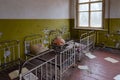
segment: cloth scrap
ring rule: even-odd
[[[79,69],[88,70],[89,69],[88,66],[84,65],[79,65],[78,67]]]
[[[96,56],[92,54],[90,53],[92,52],[89,52],[84,54],[89,58],[92,59],[96,58]]]
[[[106,59],[104,60],[111,62],[111,63],[115,63],[119,62],[119,61],[115,59],[110,57],[103,58]]]
[[[120,80],[120,74],[117,75],[112,79],[116,80]]]

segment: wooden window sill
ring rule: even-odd
[[[106,29],[98,28],[75,28],[73,29],[80,30],[89,30],[102,31],[108,31]]]

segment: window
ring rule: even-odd
[[[77,23],[76,27],[77,26],[76,28],[104,28],[102,27],[103,23],[103,0],[77,0],[77,6],[76,15],[77,13],[76,18],[76,25]]]

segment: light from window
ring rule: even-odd
[[[88,16],[88,12],[81,12],[83,13],[79,13],[79,26],[83,27],[86,26],[88,27],[89,23]]]
[[[94,27],[98,27],[99,29],[102,25],[102,21],[101,23],[102,20],[102,16],[101,18],[102,14],[101,12],[91,12],[91,13],[90,26]]]
[[[94,1],[103,1],[101,0],[90,0],[91,2]]]
[[[97,10],[102,10],[102,3],[101,2],[99,3],[92,3],[90,4],[91,8],[90,10],[92,11]]]
[[[102,28],[102,24],[103,14],[103,0],[78,0],[77,3],[77,7],[78,5],[77,10],[77,15],[76,20],[77,18],[76,22],[77,20],[77,25],[78,27],[89,28]]]
[[[88,11],[89,9],[88,4],[83,4],[79,5],[79,11]]]

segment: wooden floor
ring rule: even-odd
[[[118,50],[108,49],[110,48],[103,49],[99,48],[101,49],[94,50],[92,53],[97,57],[94,59],[89,59],[89,58],[85,56],[81,61],[82,62],[78,62],[75,68],[70,68],[68,72],[67,70],[67,73],[64,74],[66,74],[64,78],[64,80],[115,80],[113,79],[116,75],[120,74],[120,62],[116,63],[112,63],[105,60],[104,59],[104,58],[109,57],[113,58],[120,61],[120,51]],[[89,70],[82,70],[77,67],[79,65],[87,65],[89,68]]]
[[[104,58],[109,57],[113,58],[119,61],[120,61],[120,51],[118,50],[108,49],[110,48],[102,49],[100,48],[95,50],[91,53],[97,57],[93,59],[89,59],[88,57],[84,56],[80,62],[77,62],[77,65],[73,68],[71,67],[65,74],[63,79],[61,80],[115,80],[113,79],[116,75],[120,74],[120,62],[116,63],[112,63],[105,60],[104,59]],[[78,68],[78,65],[85,65],[89,67],[89,69],[87,70],[82,70]],[[9,79],[3,74],[1,75],[0,73],[0,77],[6,77],[6,79],[4,79],[0,78],[0,80],[11,80]]]

